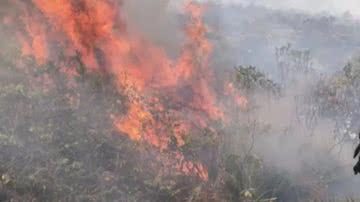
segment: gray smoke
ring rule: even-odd
[[[296,181],[311,179],[315,183],[319,183],[327,177],[334,179],[328,188],[328,192],[337,196],[359,196],[357,189],[360,185],[360,178],[353,176],[352,167],[355,162],[352,158],[354,142],[339,143],[334,133],[335,129],[335,122],[327,118],[318,117],[310,132],[309,126],[304,123],[308,117],[298,114],[304,111],[313,109],[304,98],[313,92],[318,81],[325,75],[331,76],[336,72],[341,71],[351,57],[359,53],[358,46],[359,42],[357,29],[359,22],[348,14],[336,17],[324,13],[310,14],[311,8],[316,8],[317,3],[323,5],[323,1],[299,2],[279,1],[263,2],[257,1],[251,5],[247,4],[214,4],[217,9],[210,10],[210,16],[217,16],[218,21],[214,24],[222,35],[216,42],[227,49],[218,50],[215,57],[221,57],[222,53],[226,53],[226,58],[231,58],[227,64],[248,65],[254,65],[263,72],[277,82],[281,82],[281,74],[275,53],[276,48],[291,44],[293,49],[310,52],[310,61],[313,72],[305,74],[299,73],[295,75],[295,82],[283,82],[283,95],[279,98],[270,99],[260,93],[255,93],[255,101],[258,108],[249,115],[243,114],[239,116],[248,116],[257,124],[270,126],[266,133],[255,132],[253,149],[266,163],[291,174]],[[333,6],[325,7],[326,10],[335,13],[337,3],[333,2]],[[289,10],[293,5],[308,12]],[[238,141],[238,145],[247,145],[237,138],[233,142]],[[314,174],[314,170],[318,170],[318,174]],[[348,1],[352,5],[357,3]],[[257,6],[261,4],[266,6]]]

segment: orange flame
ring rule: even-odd
[[[206,7],[200,4],[190,2],[185,5],[184,9],[189,15],[189,23],[186,27],[185,32],[188,38],[178,59],[174,60],[169,59],[164,50],[142,39],[141,35],[137,33],[127,33],[126,26],[122,13],[118,13],[116,3],[108,0],[32,0],[34,6],[40,13],[36,20],[28,15],[24,16],[24,22],[26,26],[27,36],[20,35],[24,55],[33,55],[39,64],[43,64],[49,59],[49,55],[61,55],[49,48],[48,44],[54,44],[62,49],[65,56],[73,56],[78,52],[89,71],[96,71],[109,73],[115,76],[119,91],[127,95],[128,99],[128,112],[123,116],[111,115],[116,130],[127,135],[131,140],[147,143],[165,152],[171,153],[168,148],[174,136],[178,150],[174,153],[179,164],[175,167],[187,175],[193,173],[205,180],[209,177],[203,165],[199,162],[188,161],[180,149],[186,144],[185,137],[194,127],[201,128],[209,127],[211,120],[224,120],[224,113],[218,106],[215,92],[211,90],[212,73],[208,61],[212,51],[212,45],[206,38],[208,29],[202,20]],[[240,105],[246,105],[247,101],[242,97],[234,97]],[[44,24],[48,25],[47,30]]]
[[[237,105],[241,107],[242,109],[246,109],[249,103],[248,99],[244,96],[241,96],[238,90],[235,88],[233,83],[227,83],[225,86],[225,93],[227,96],[231,96]]]
[[[35,59],[38,64],[44,64],[46,61],[48,57],[48,51],[46,46],[47,42],[46,35],[43,33],[47,33],[45,31],[45,27],[41,24],[34,22],[36,21],[30,20],[28,17],[22,19],[25,23],[25,28],[31,40],[29,43],[24,37],[20,37],[20,42],[22,43],[22,47],[21,51],[23,56],[30,55],[34,55]]]

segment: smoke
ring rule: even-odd
[[[182,105],[181,111],[180,117],[200,128],[205,125],[211,132],[216,124],[207,120],[219,115],[213,106],[219,103],[224,104],[231,120],[230,126],[224,121],[225,132],[230,134],[230,138],[222,147],[234,147],[238,154],[243,154],[236,148],[243,146],[262,158],[266,166],[274,167],[282,173],[290,173],[294,183],[305,185],[309,178],[314,184],[309,185],[310,189],[322,183],[328,174],[335,178],[326,189],[326,193],[333,193],[343,196],[348,194],[357,195],[355,188],[360,185],[360,181],[352,177],[352,144],[338,144],[334,136],[335,121],[318,116],[313,120],[312,96],[321,77],[319,73],[330,74],[341,69],[349,55],[354,54],[358,42],[357,32],[352,29],[358,24],[346,23],[322,16],[276,11],[257,6],[219,7],[210,5],[206,18],[209,26],[214,28],[205,34],[201,22],[199,27],[200,37],[194,37],[197,46],[186,46],[185,50],[192,49],[183,57],[187,60],[178,66],[187,65],[195,60],[202,62],[201,57],[207,57],[208,49],[201,36],[210,37],[214,45],[214,52],[210,57],[210,63],[216,74],[215,84],[207,83],[206,77],[211,70],[191,64],[189,70],[184,68],[184,74],[189,74],[190,82],[183,86],[185,78],[178,85],[174,85],[175,76],[171,73],[172,67],[167,66],[168,59],[163,59],[164,55],[141,41],[149,41],[174,59],[184,51],[184,44],[189,40],[186,35],[186,23],[187,19],[184,15],[184,9],[176,2],[165,0],[148,1],[132,0],[123,2],[121,11],[126,23],[127,34],[141,33],[141,40],[128,45],[123,40],[113,40],[122,46],[124,42],[126,47],[118,47],[106,40],[117,38],[112,32],[101,26],[107,15],[100,15],[101,21],[94,20],[101,32],[94,32],[90,29],[83,29],[79,36],[83,36],[92,33],[90,39],[82,39],[94,54],[99,67],[107,64],[106,56],[111,58],[110,62],[121,64],[111,69],[115,73],[124,66],[131,65],[134,77],[141,84],[139,88],[146,97],[159,89],[148,87],[155,83],[161,86],[163,81],[170,90],[164,87],[159,94],[166,94],[166,99],[176,94],[179,99],[170,104]],[[271,96],[264,89],[247,92],[235,89],[233,64],[247,64],[256,65],[260,71],[272,76],[273,80],[282,86],[281,95]],[[311,62],[314,72],[295,72],[287,82],[283,80],[275,52],[276,48],[291,42],[298,50],[309,49],[312,57]],[[126,128],[122,119],[117,124],[122,136],[126,132],[142,127],[137,118],[149,125],[143,132],[151,131],[151,125],[158,117],[152,116],[153,111],[160,111],[168,105],[155,106],[149,110],[143,102],[142,95],[134,98],[136,104],[125,109],[124,100],[116,100],[122,106],[118,113],[122,116],[126,113],[132,115],[126,120],[130,127]],[[99,100],[90,90],[82,93],[84,104],[78,112],[89,115],[92,119],[83,122],[91,122],[91,128],[112,127],[100,121],[117,118],[113,116],[105,118],[108,113],[114,113],[112,108],[106,108],[108,104],[106,96]],[[180,152],[169,151],[171,157],[182,162],[176,166],[185,173],[189,173],[189,168],[194,169],[203,180],[208,178],[200,161],[217,166],[216,162],[211,162],[214,155],[205,150],[199,152],[199,161],[186,161]],[[306,10],[316,6],[305,1],[292,5],[284,1],[267,2],[257,2],[272,8],[281,8],[286,10],[294,6]],[[170,146],[166,134],[160,138],[154,133],[145,137],[143,141],[158,148],[163,152]],[[216,92],[223,95],[215,102],[208,87],[216,86]],[[29,26],[27,31],[35,35],[44,32],[45,28],[35,27],[35,33]],[[185,144],[185,137],[181,135],[175,137],[180,148]],[[243,126],[251,128],[253,124],[260,128],[253,131],[240,132]],[[134,136],[129,135],[129,140],[139,140],[143,138],[137,130]],[[42,45],[47,38],[41,38],[31,46]],[[75,40],[75,49],[82,50],[84,45]],[[123,62],[114,54],[114,50],[129,61]],[[50,15],[50,19],[57,19],[65,13],[60,12],[54,17]],[[161,133],[169,130],[156,125]],[[333,35],[344,34],[346,36],[333,39]],[[222,93],[224,85],[228,87],[229,92]],[[100,118],[96,115],[102,113],[103,107],[107,109]],[[191,98],[198,93],[196,104]],[[158,100],[154,99],[149,105],[156,104]],[[41,62],[47,58],[42,57],[36,59]],[[235,99],[238,105],[229,103]],[[140,53],[130,52],[139,49]],[[229,83],[221,81],[230,79]],[[210,118],[203,119],[204,114]],[[26,51],[22,54],[33,54]],[[196,68],[195,76],[191,75]],[[85,91],[80,85],[79,90]],[[135,49],[129,51],[129,46]],[[63,123],[67,120],[60,118]],[[70,36],[77,35],[71,32]]]
[[[257,101],[259,108],[255,113],[256,121],[271,128],[264,134],[257,134],[254,143],[254,152],[261,156],[266,165],[272,166],[293,177],[295,183],[303,184],[306,180],[321,184],[323,181],[325,189],[324,196],[333,196],[344,197],[348,196],[359,197],[358,192],[352,187],[358,187],[360,184],[360,180],[353,176],[352,166],[356,162],[352,159],[353,149],[353,143],[349,142],[339,142],[334,133],[335,129],[335,122],[328,119],[319,117],[313,131],[308,130],[310,126],[299,121],[297,115],[299,108],[306,108],[308,103],[296,101],[296,97],[305,97],[307,93],[313,89],[315,80],[312,80],[307,83],[298,84],[292,87],[285,89],[285,93],[281,98],[273,100],[265,99],[259,94]],[[328,177],[334,179],[326,185],[324,181]],[[315,188],[315,185],[304,185]],[[298,85],[303,85],[300,89]],[[305,80],[307,78],[300,78]]]
[[[226,57],[231,58],[238,64],[254,65],[277,80],[276,75],[278,75],[274,54],[274,50],[278,47],[283,46],[290,42],[295,47],[299,49],[306,49],[311,50],[313,64],[317,70],[321,69],[321,73],[332,74],[345,64],[350,58],[360,50],[357,47],[358,42],[356,28],[359,22],[348,16],[342,17],[333,17],[326,14],[317,14],[313,15],[304,13],[298,11],[280,10],[275,10],[269,9],[263,6],[223,5],[211,10],[213,16],[217,16],[217,22],[211,22],[211,27],[215,27],[222,32],[221,38],[227,48]]]
[[[354,31],[359,22],[346,15],[334,17],[327,13],[341,14],[357,3],[348,1],[339,7],[337,2],[322,1],[300,2],[270,1],[264,2],[256,1],[251,3],[242,1],[242,5],[230,5],[214,6],[208,13],[208,23],[222,32],[220,37],[214,37],[215,44],[223,49],[215,49],[213,60],[222,60],[214,67],[226,71],[234,67],[234,60],[237,65],[254,65],[269,78],[283,86],[282,95],[269,98],[263,90],[254,92],[250,97],[250,105],[255,107],[248,112],[239,112],[233,119],[238,121],[238,126],[232,125],[227,131],[233,134],[225,147],[235,153],[240,154],[250,149],[263,159],[266,165],[277,168],[281,172],[290,174],[295,183],[314,188],[323,186],[322,195],[344,197],[351,196],[360,197],[355,188],[360,186],[360,180],[353,175],[352,167],[356,163],[352,157],[355,141],[341,142],[337,136],[336,129],[335,117],[325,117],[317,114],[315,105],[317,99],[322,99],[321,95],[315,93],[318,84],[322,79],[327,78],[342,70],[351,56],[359,53],[358,48],[354,45],[359,42]],[[281,71],[276,56],[276,49],[285,45],[290,42],[293,49],[302,52],[310,51],[310,65],[313,70],[309,73],[297,72],[293,75],[287,75],[295,80],[289,81],[282,81]],[[260,129],[248,132],[237,132],[254,124],[265,128],[266,133]],[[326,13],[319,14],[313,10],[317,4],[324,5]],[[231,108],[229,114],[233,114],[236,109]],[[295,13],[288,10],[293,8],[297,8]],[[215,16],[218,21],[211,21]],[[326,177],[332,180],[326,182]],[[223,60],[218,58],[228,58]]]
[[[360,3],[355,0],[348,0],[340,2],[335,0],[318,0],[314,1],[308,0],[297,1],[277,0],[268,1],[264,0],[249,1],[247,0],[222,0],[221,2],[225,4],[239,4],[248,5],[250,4],[255,5],[259,5],[274,9],[287,10],[291,9],[304,12],[313,13],[311,14],[322,12],[328,13],[334,15],[341,15],[346,12],[350,12],[353,15],[359,17],[360,15],[360,9],[359,11]]]
[[[290,72],[285,77],[285,81],[280,82],[283,87],[281,96],[269,97],[263,91],[255,92],[251,101],[255,107],[249,114],[243,114],[239,116],[247,116],[260,127],[267,127],[266,132],[255,131],[253,139],[253,151],[262,158],[267,166],[274,167],[280,171],[289,174],[295,183],[314,189],[318,186],[324,188],[322,193],[312,193],[317,196],[329,196],[344,197],[349,196],[359,197],[358,192],[352,188],[360,186],[360,180],[353,176],[352,166],[356,163],[352,158],[353,146],[354,142],[340,142],[335,131],[335,121],[321,116],[317,110],[317,106],[313,105],[320,96],[315,93],[318,83],[322,78],[318,72],[305,73],[296,71],[291,73],[291,62],[286,64],[284,68],[290,69]],[[329,183],[324,181],[325,178],[334,178]],[[278,71],[271,74],[276,75]],[[281,67],[278,63],[277,68]]]
[[[130,31],[135,29],[137,31],[143,34],[146,39],[151,41],[157,45],[163,47],[170,55],[174,56],[178,55],[181,50],[181,45],[185,38],[183,30],[184,26],[178,22],[183,9],[182,5],[174,5],[174,1],[164,0],[147,1],[137,0],[132,1],[124,1],[124,10],[129,22],[129,27]]]

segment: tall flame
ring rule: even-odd
[[[139,33],[127,33],[125,20],[121,9],[117,10],[122,5],[113,0],[32,0],[33,10],[37,15],[23,15],[23,21],[26,26],[26,35],[21,35],[23,55],[33,55],[39,64],[43,64],[48,60],[57,60],[56,56],[61,54],[55,52],[53,46],[62,48],[64,56],[73,56],[79,52],[83,62],[89,71],[96,71],[114,74],[119,91],[126,94],[128,98],[128,109],[125,115],[110,115],[114,123],[114,128],[121,133],[125,134],[132,140],[149,144],[163,152],[174,156],[178,162],[176,168],[186,174],[194,173],[204,180],[208,178],[207,171],[201,163],[187,160],[181,149],[186,143],[185,137],[192,129],[210,127],[211,120],[224,120],[224,113],[218,106],[215,92],[211,90],[212,73],[208,61],[212,51],[212,45],[206,38],[208,28],[201,20],[207,7],[197,3],[189,2],[183,7],[189,15],[189,23],[186,27],[185,32],[188,38],[179,57],[173,60],[168,57],[164,50],[143,39]],[[178,149],[174,151],[170,151],[169,147],[172,137],[175,138]],[[30,13],[26,8],[24,13]],[[34,10],[40,11],[37,14]]]

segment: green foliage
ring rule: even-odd
[[[236,79],[241,89],[243,89],[247,91],[248,92],[254,92],[259,90],[263,91],[268,92],[271,94],[275,94],[275,95],[280,93],[280,86],[269,79],[262,73],[257,70],[255,66],[250,66],[246,67],[240,66],[236,68],[235,67],[236,73]]]

